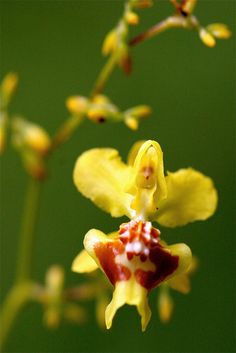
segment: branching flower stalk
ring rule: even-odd
[[[119,66],[126,74],[130,74],[132,68],[131,47],[151,38],[171,28],[180,28],[197,31],[203,43],[210,47],[215,46],[215,38],[225,39],[230,36],[230,32],[226,25],[215,23],[204,28],[193,14],[197,0],[170,1],[174,7],[175,13],[134,38],[129,39],[129,26],[139,24],[139,17],[136,11],[143,8],[147,8],[152,5],[151,0],[129,0],[125,2],[123,14],[115,27],[109,32],[104,41],[102,51],[104,55],[109,56],[104,66],[95,81],[89,97],[79,96],[68,97],[66,104],[70,115],[57,130],[52,139],[43,128],[20,117],[10,116],[8,109],[18,83],[18,76],[12,73],[6,76],[0,88],[0,151],[4,151],[8,132],[11,132],[13,144],[20,154],[24,168],[29,176],[29,182],[22,222],[22,226],[19,241],[19,249],[15,281],[7,295],[1,310],[1,326],[0,343],[2,348],[11,330],[14,322],[22,307],[30,300],[41,303],[45,308],[44,320],[50,327],[58,327],[61,315],[66,319],[80,323],[84,321],[85,317],[84,310],[72,301],[82,301],[97,297],[97,320],[104,326],[103,314],[108,303],[108,295],[112,287],[98,275],[92,276],[88,282],[73,288],[64,288],[64,273],[60,266],[54,266],[47,271],[45,285],[38,285],[32,278],[32,264],[34,248],[35,232],[42,186],[47,177],[47,168],[48,160],[58,147],[69,139],[75,131],[86,118],[93,122],[100,123],[105,121],[114,122],[124,122],[130,129],[137,130],[140,119],[150,114],[151,110],[147,105],[141,105],[123,110],[119,109],[111,100],[102,93],[115,67]],[[122,239],[122,228],[119,235],[112,234],[107,237],[97,231],[91,233],[86,237],[85,248],[73,264],[74,270],[87,273],[95,270],[98,266],[104,269],[102,257],[94,253],[93,241],[116,246],[117,239]],[[112,319],[117,309],[126,302],[136,304],[142,317],[143,330],[146,326],[150,316],[146,300],[147,285],[140,289],[140,283],[127,281],[128,285],[135,285],[141,294],[137,301],[131,294],[126,294],[122,300],[114,294],[112,302],[107,310],[106,319],[107,327],[111,326]],[[186,293],[190,288],[187,272],[178,274],[178,280],[170,278],[161,288],[158,305],[161,319],[166,322],[170,318],[173,306],[169,292],[169,287]],[[136,201],[131,206],[140,217],[133,222],[133,214],[128,214],[132,220],[130,226],[131,232],[136,225],[150,228],[147,221],[150,215],[155,218],[152,208],[156,200],[149,199],[150,205],[146,204],[147,208],[143,207],[139,189],[146,183],[141,177],[136,175],[140,180],[136,181],[139,192],[134,194],[135,182],[130,190],[131,194],[135,195]],[[191,257],[188,248],[176,246],[172,255],[181,258],[181,269],[187,267]],[[127,289],[120,280],[113,282],[117,285],[114,293]],[[166,182],[163,175],[158,171],[157,166],[153,165],[155,171],[164,188]],[[133,256],[141,255],[134,246],[134,255],[128,255],[128,260],[132,260]],[[158,250],[170,248],[162,241]],[[207,215],[213,214],[216,201],[212,200],[212,210]],[[153,230],[154,237],[159,238],[159,230]],[[148,163],[145,155],[140,163]],[[77,186],[80,190],[80,181],[75,177]],[[155,142],[148,142],[149,146],[157,146]],[[120,209],[121,214],[126,207],[126,203]],[[161,153],[159,147],[155,147],[157,153]],[[105,202],[103,206],[112,212]],[[87,195],[92,189],[83,192]],[[198,215],[199,219],[206,216]],[[160,210],[159,217],[163,218]],[[134,153],[137,157],[138,149]],[[172,272],[177,272],[175,267]],[[88,254],[96,260],[91,259]],[[149,152],[153,152],[152,147]],[[129,270],[133,270],[132,265]],[[155,286],[154,282],[151,287]]]

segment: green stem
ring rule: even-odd
[[[182,28],[191,29],[196,28],[198,27],[198,23],[197,19],[193,16],[190,16],[186,18],[181,15],[174,15],[168,17],[164,20],[156,24],[144,32],[130,40],[129,45],[132,46],[136,45],[153,37],[171,28]]]
[[[35,179],[30,178],[25,203],[23,214],[23,218],[20,236],[19,243],[19,247],[16,278],[17,283],[21,283],[29,280],[30,276],[30,272],[32,268],[32,264],[34,240],[35,228],[37,217],[39,202],[39,197],[41,186],[41,182]]]
[[[91,93],[91,97],[93,97],[98,94],[102,92],[106,83],[108,80],[117,62],[117,58],[116,55],[111,55],[104,66],[103,67],[98,76],[97,80],[96,80],[93,88]]]
[[[4,344],[10,332],[16,317],[19,312],[28,299],[30,298],[31,294],[31,284],[26,282],[25,284],[17,285],[13,287],[12,288],[9,292],[3,305],[0,317],[1,326],[0,337],[0,349],[2,350]]]

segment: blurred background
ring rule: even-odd
[[[145,103],[153,108],[153,115],[142,122],[139,130],[133,133],[123,124],[105,124],[97,125],[87,121],[81,126],[71,140],[59,149],[50,162],[50,176],[43,189],[38,227],[33,276],[43,283],[46,269],[53,264],[61,264],[66,270],[66,285],[76,284],[80,277],[70,271],[72,260],[82,247],[83,235],[93,227],[109,232],[115,229],[126,219],[114,219],[100,210],[76,191],[72,181],[72,171],[77,156],[88,148],[109,146],[118,149],[125,160],[131,145],[138,139],[156,139],[164,150],[165,169],[171,171],[191,166],[212,177],[219,192],[219,205],[215,216],[205,222],[197,222],[178,229],[161,229],[163,237],[169,242],[186,242],[200,261],[199,269],[192,279],[192,292],[187,296],[172,291],[176,305],[172,321],[167,325],[162,324],[157,315],[155,290],[151,294],[150,299],[153,316],[146,332],[142,333],[140,329],[140,319],[134,307],[126,306],[119,310],[110,331],[103,331],[96,325],[93,302],[86,304],[89,316],[86,324],[82,327],[63,323],[57,331],[49,331],[42,323],[42,308],[35,304],[27,305],[16,321],[6,348],[7,352],[214,352],[235,352],[235,241],[234,204],[235,140],[235,37],[225,41],[218,40],[215,49],[205,48],[195,32],[179,30],[171,30],[132,49],[134,63],[132,75],[128,78],[117,68],[113,74],[104,92],[122,109]],[[52,134],[68,115],[65,106],[65,98],[74,94],[88,95],[96,77],[104,62],[101,53],[101,45],[105,35],[116,23],[123,10],[123,1],[1,1],[1,76],[10,71],[18,72],[20,79],[19,89],[10,110],[42,125]],[[12,283],[15,270],[19,228],[27,178],[21,166],[21,162],[16,152],[9,146],[2,158],[1,185],[1,299],[3,299]],[[203,25],[218,22],[226,23],[235,32],[235,2],[230,0],[214,1],[203,0],[198,3],[196,14]],[[137,34],[164,18],[173,11],[168,1],[156,1],[154,7],[140,11],[141,25],[132,29],[132,35]]]

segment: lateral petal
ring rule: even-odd
[[[168,192],[168,198],[162,201],[154,219],[162,225],[164,226],[171,227],[181,226],[197,220],[204,220],[210,217],[215,211],[217,204],[218,197],[212,179],[197,171],[191,168],[186,169],[181,169],[174,173],[168,173],[166,180]]]
[[[114,217],[119,217],[125,215],[130,216],[130,205],[132,196],[125,192],[126,185],[130,177],[132,170],[129,166],[122,162],[118,153],[115,149],[105,148],[97,148],[86,151],[78,158],[74,170],[74,182],[79,191],[85,196],[90,199],[99,207],[108,212]]]

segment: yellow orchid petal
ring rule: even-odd
[[[190,275],[194,273],[196,270],[198,266],[198,260],[196,256],[193,256],[192,259],[191,263],[187,271],[186,272],[176,276],[172,278],[167,282],[169,286],[173,289],[178,291],[184,294],[188,294],[190,291],[191,290]]]
[[[148,140],[142,144],[135,158],[133,167],[134,173],[127,191],[134,195],[134,199],[131,206],[141,217],[146,218],[151,214],[155,212],[159,202],[166,198],[166,183],[164,175],[163,154],[160,145],[156,141]],[[136,153],[138,145],[133,147],[133,151],[130,158]]]
[[[131,168],[124,164],[116,150],[107,148],[100,148],[92,149],[82,154],[77,160],[74,170],[74,183],[82,194],[92,200],[97,206],[110,213],[114,217],[119,217],[124,215],[131,216],[132,209],[130,211],[131,196],[125,192],[126,185],[130,178]]]
[[[142,330],[145,331],[147,325],[149,321],[151,316],[151,312],[148,303],[147,299],[147,295],[148,291],[134,280],[130,279],[131,280],[125,281],[117,282],[113,295],[112,301],[110,303],[107,307],[105,314],[106,326],[108,329],[111,328],[113,319],[118,309],[125,304],[133,305],[137,306],[138,311],[141,317]]]
[[[88,273],[93,271],[97,269],[98,267],[96,263],[93,259],[87,252],[86,250],[82,250],[76,257],[73,262],[72,265],[72,271],[79,273]]]
[[[168,173],[166,180],[168,192],[168,196],[166,200],[163,200],[156,214],[155,220],[159,222],[161,225],[171,227],[181,226],[197,220],[204,220],[211,216],[215,211],[217,204],[218,197],[217,196],[217,192],[211,179],[203,174],[191,168],[186,169],[181,169],[174,173]]]
[[[168,281],[169,286],[173,289],[178,291],[184,294],[188,294],[190,291],[191,287],[189,278],[187,274],[186,273],[182,273],[184,274],[181,274],[172,278]]]
[[[140,148],[145,142],[145,140],[141,140],[134,143],[134,144],[131,148],[128,154],[128,156],[127,161],[128,165],[133,166],[135,160],[137,155]]]

